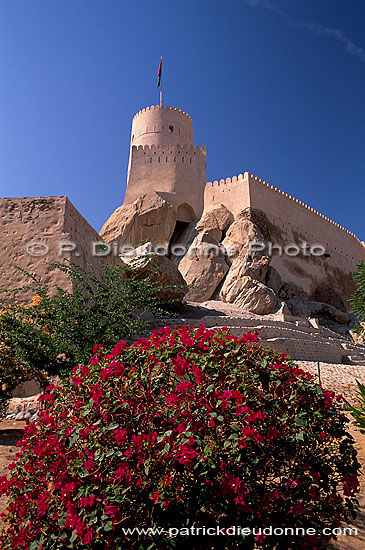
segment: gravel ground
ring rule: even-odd
[[[365,366],[350,365],[338,364],[320,363],[320,375],[322,386],[326,389],[332,390],[337,394],[343,395],[351,404],[356,404],[358,401],[358,393],[356,380],[358,380],[365,385]],[[318,363],[306,361],[295,361],[302,368],[318,378]]]

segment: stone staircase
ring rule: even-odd
[[[365,346],[355,344],[349,336],[341,335],[321,326],[314,326],[308,319],[294,318],[287,320],[275,319],[271,316],[251,316],[246,314],[245,316],[207,315],[197,319],[181,318],[154,322],[154,329],[167,325],[190,326],[197,327],[201,324],[216,330],[227,327],[233,335],[239,336],[250,331],[256,331],[260,340],[261,345],[269,347],[281,353],[286,353],[293,359],[307,361],[318,361],[326,363],[347,364],[354,364],[360,366],[365,366]]]

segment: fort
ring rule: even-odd
[[[287,255],[273,257],[271,265],[278,271],[283,280],[297,284],[313,298],[322,301],[336,302],[339,307],[346,308],[346,299],[354,289],[352,275],[360,261],[365,259],[365,245],[351,232],[304,203],[248,172],[216,181],[206,183],[206,147],[194,145],[192,120],[186,112],[170,106],[152,106],[141,110],[132,119],[131,144],[127,180],[127,188],[124,203],[128,204],[146,192],[156,191],[175,207],[178,222],[190,222],[199,219],[201,215],[223,205],[235,216],[246,208],[265,213],[267,232],[274,244],[282,246],[305,243],[322,246],[327,253],[320,257],[300,254],[294,258]]]
[[[177,226],[181,227],[196,222],[203,216],[222,205],[235,217],[248,208],[261,219],[260,229],[265,238],[275,246],[284,247],[306,243],[310,246],[321,245],[327,253],[321,255],[298,254],[294,257],[288,254],[272,256],[271,263],[283,281],[295,284],[302,289],[314,300],[330,303],[343,310],[347,308],[346,299],[354,290],[352,275],[360,261],[365,259],[365,245],[352,233],[316,210],[247,171],[239,175],[211,182],[206,181],[207,152],[205,146],[195,145],[192,118],[181,109],[164,105],[147,107],[139,111],[132,120],[129,161],[124,205],[129,205],[147,193],[156,192],[174,208]],[[15,263],[26,270],[33,270],[51,284],[62,284],[62,275],[56,277],[49,262],[61,261],[53,244],[61,239],[76,242],[78,252],[65,254],[83,267],[90,264],[98,269],[97,259],[93,257],[91,243],[100,238],[96,232],[77,211],[66,197],[0,198],[1,226],[3,248],[0,260],[0,288],[13,288],[26,284],[21,272],[15,272],[10,266]],[[30,256],[25,249],[30,241],[48,245],[47,254]],[[162,225],[164,220],[156,220]]]

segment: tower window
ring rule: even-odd
[[[132,142],[134,139],[134,133],[132,136]]]
[[[173,133],[174,129],[173,125],[170,125],[169,128],[169,132],[172,133]]]

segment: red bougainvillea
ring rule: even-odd
[[[237,339],[225,331],[214,332],[202,326],[197,329],[167,327],[131,345],[120,341],[111,352],[97,346],[89,364],[76,367],[72,376],[58,387],[50,386],[43,397],[39,421],[27,425],[18,453],[7,477],[0,478],[0,492],[9,497],[4,519],[6,527],[0,539],[1,548],[34,550],[83,548],[120,550],[177,549],[189,547],[193,549],[270,548],[322,549],[330,537],[322,529],[336,527],[351,514],[358,486],[357,475],[359,468],[351,438],[346,431],[346,418],[336,403],[341,398],[321,388],[312,377],[282,356],[259,346],[255,335],[249,334]],[[258,530],[270,527],[290,530],[285,536],[263,534]],[[292,535],[290,529],[311,529],[310,534]],[[237,535],[225,530],[234,526],[247,530]]]

